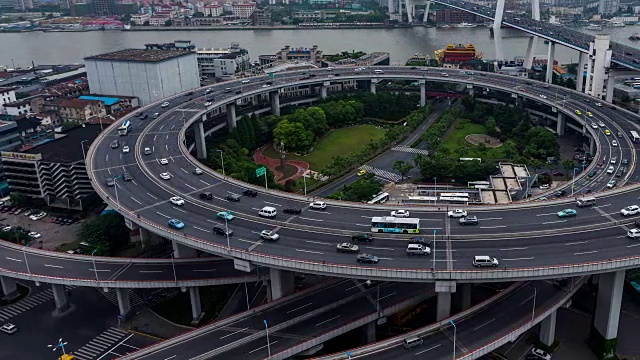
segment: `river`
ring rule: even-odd
[[[326,55],[344,51],[358,50],[367,52],[380,51],[389,52],[392,64],[402,64],[417,52],[433,56],[434,51],[452,43],[474,44],[477,50],[483,53],[486,59],[495,59],[495,48],[489,29],[485,27],[467,28],[428,28],[418,26],[410,28],[384,29],[259,30],[193,31],[140,31],[130,32],[117,30],[81,32],[51,32],[0,33],[0,65],[29,67],[32,61],[36,64],[58,64],[81,63],[83,57],[127,48],[141,48],[148,43],[162,43],[177,40],[191,40],[198,48],[207,47],[228,47],[233,41],[248,49],[252,60],[257,60],[258,55],[274,53],[286,44],[295,47],[309,47],[316,44]],[[504,29],[503,34],[503,48],[507,59],[525,55],[528,35],[513,29]],[[605,29],[602,33],[609,33],[613,40],[635,46],[639,46],[627,40],[631,34],[640,32],[640,26],[628,26],[624,28]],[[562,63],[577,62],[577,52],[563,47],[556,47],[556,59]],[[535,55],[547,55],[546,46],[539,40]]]

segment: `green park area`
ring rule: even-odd
[[[371,140],[379,140],[384,136],[385,130],[376,126],[366,124],[336,129],[329,132],[324,136],[318,140],[313,149],[308,155],[302,156],[290,153],[287,154],[286,159],[304,161],[310,164],[312,170],[319,171],[323,169],[331,162],[333,157],[339,155],[343,155],[359,151],[365,148]],[[275,158],[279,158],[280,154],[272,147],[270,147],[262,153],[268,157]]]
[[[478,134],[487,135],[487,130],[485,126],[478,124],[472,123],[462,120],[458,120],[454,125],[454,127],[445,138],[440,146],[441,149],[447,149],[450,154],[460,155],[460,157],[475,157],[489,159],[502,159],[506,157],[504,153],[504,147],[501,146],[493,148],[476,145],[469,143],[466,139],[467,135]]]

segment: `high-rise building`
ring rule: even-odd
[[[620,5],[620,1],[618,0],[599,0],[598,7],[598,12],[602,15],[612,15],[618,12],[619,10]]]
[[[115,0],[92,0],[91,2],[93,14],[99,16],[110,16],[115,15]]]

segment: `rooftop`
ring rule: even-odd
[[[43,161],[57,163],[71,163],[83,160],[83,154],[79,144],[83,141],[88,142],[85,145],[87,150],[89,145],[99,134],[101,128],[99,124],[94,125],[86,124],[68,130],[60,134],[65,136],[47,142],[25,151],[23,153],[36,154],[41,154]]]
[[[102,103],[101,102],[100,100],[78,99],[63,99],[59,104],[60,107],[69,108],[85,108],[86,106],[98,103]]]
[[[112,97],[89,96],[88,96],[84,95],[79,97],[79,99],[84,100],[95,100],[103,102],[105,105],[110,106],[118,102],[119,100],[118,98]]]
[[[85,60],[101,60],[122,61],[145,62],[160,62],[187,55],[191,53],[190,51],[171,50],[143,49],[127,49],[123,50],[86,57]]]

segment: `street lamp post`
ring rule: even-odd
[[[457,327],[453,321],[454,320],[450,320],[450,323],[454,328],[453,346],[453,350],[452,359],[455,360],[456,358],[456,341],[457,331]]]
[[[304,192],[305,197],[307,194],[306,177],[305,173],[304,175],[304,172],[302,178],[303,176]]]
[[[26,246],[22,247],[23,254],[25,262],[26,267],[29,275],[31,275],[31,274],[25,250]]]
[[[434,228],[433,235],[432,252],[433,264],[433,268],[435,271],[436,267],[436,231]]]
[[[434,206],[437,206],[437,179],[438,178],[434,177]]]
[[[263,320],[264,324],[265,324],[266,336],[268,352],[268,356],[270,357],[271,356],[270,345],[269,336],[267,320]]]
[[[117,176],[113,178],[114,184],[114,188],[116,199],[117,204],[119,207],[119,200],[117,188],[118,186],[116,182],[116,180],[120,177],[118,176]]]
[[[177,284],[177,278],[175,266],[174,253],[174,251],[172,251],[171,254],[171,260],[173,272],[174,280]]]
[[[84,146],[84,143],[88,141],[89,140],[83,140],[80,142],[81,146],[83,155],[83,162],[86,158],[86,154]]]
[[[533,323],[535,315],[535,308],[537,293],[537,288],[534,286],[530,284],[534,289],[533,304],[532,310],[531,321]]]
[[[223,176],[226,176],[225,171],[224,165],[223,150],[219,149],[215,150],[220,153],[221,163],[222,168]]]
[[[225,218],[225,231],[227,243],[228,250],[230,251],[230,240],[229,236],[228,221],[226,215]]]
[[[244,282],[245,292],[246,298],[247,310],[251,310],[250,309],[249,295],[248,292],[247,285],[246,281]]]
[[[94,255],[97,250],[96,248],[95,251],[94,249],[91,255],[92,257],[92,262],[94,270],[96,281],[99,281],[97,268],[96,266],[95,257]]]

